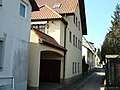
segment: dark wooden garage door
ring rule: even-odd
[[[60,83],[60,60],[41,60],[40,65],[40,82],[45,82],[56,83]]]

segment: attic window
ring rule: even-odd
[[[53,8],[60,8],[61,4],[59,3],[57,3],[53,5]]]
[[[2,0],[0,0],[0,6],[2,6]]]

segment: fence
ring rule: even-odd
[[[106,78],[106,86],[107,90],[120,90],[120,58],[110,58],[106,60],[108,61],[107,62],[105,70]]]
[[[14,90],[14,78],[12,77],[0,77],[0,90]]]

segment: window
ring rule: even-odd
[[[79,71],[79,62],[78,64],[78,73]]]
[[[33,28],[35,28],[39,30],[40,31],[44,32],[45,34],[45,24],[34,24],[30,26]]]
[[[76,66],[77,68],[77,63],[75,61],[75,73],[77,73]]]
[[[78,28],[80,31],[80,20],[78,23]]]
[[[76,38],[76,48],[77,46],[77,36]]]
[[[20,16],[25,18],[26,16],[27,5],[25,3],[21,2],[20,5],[20,13],[19,11]]]
[[[73,64],[72,69],[73,75],[74,73],[74,61]]]
[[[78,47],[81,51],[82,49],[82,44],[80,40],[78,40]]]
[[[76,18],[76,26],[78,26],[77,22],[78,24],[78,21],[77,16]]]
[[[75,47],[75,35],[73,35],[73,44]]]
[[[69,33],[69,41],[72,42],[72,34],[70,30]]]
[[[60,8],[61,4],[59,3],[57,3],[53,5],[53,8]]]
[[[78,49],[80,49],[80,40],[78,40]]]
[[[3,41],[0,41],[0,71],[3,67]]]
[[[2,6],[2,0],[0,0],[0,6]]]
[[[73,18],[74,23],[75,25],[75,14]]]
[[[80,50],[82,50],[82,44],[81,40],[79,44]]]

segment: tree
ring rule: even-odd
[[[118,4],[117,4],[114,12],[114,16],[110,16],[112,17],[111,23],[112,25],[109,30],[109,31],[106,35],[102,46],[101,47],[101,55],[103,62],[105,59],[105,55],[110,54],[119,54],[120,52],[120,5]]]

